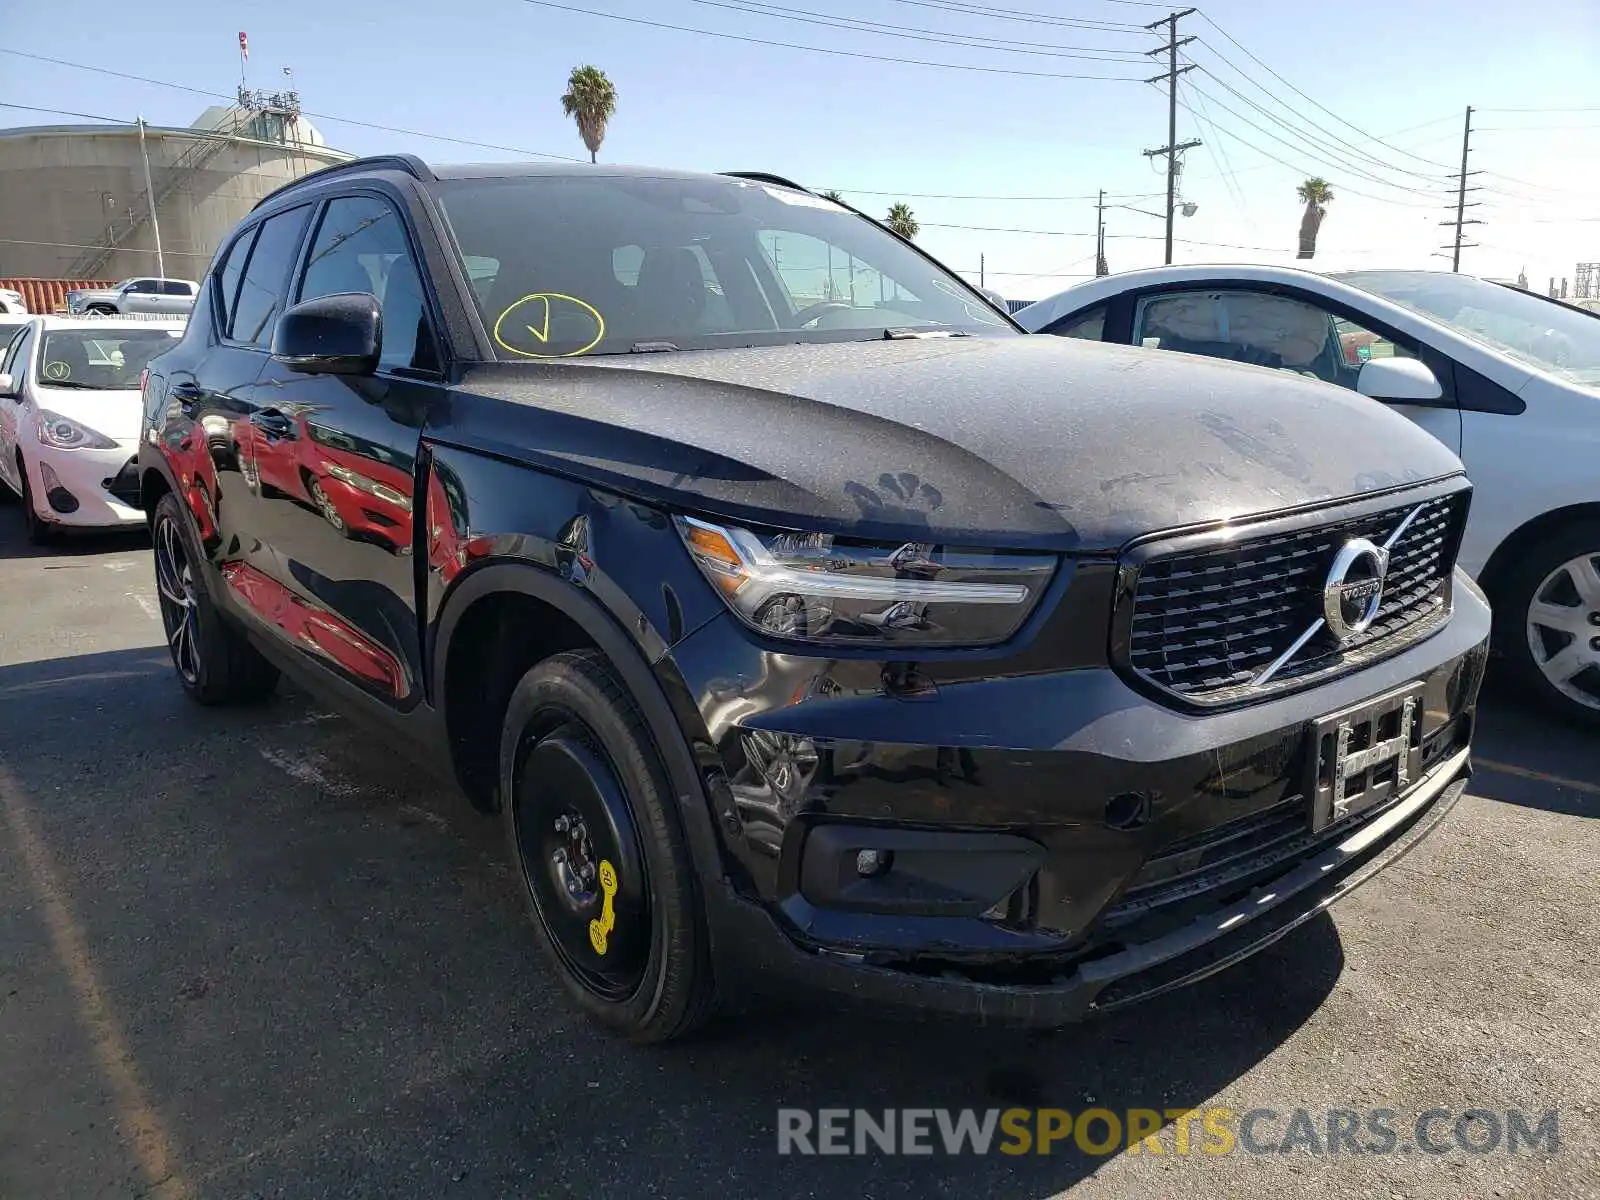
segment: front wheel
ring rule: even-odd
[[[1511,675],[1527,694],[1556,714],[1574,722],[1600,728],[1600,522],[1588,521],[1572,523],[1535,543],[1513,565],[1499,591],[1496,618],[1501,649]]]
[[[185,521],[179,499],[169,492],[159,500],[151,527],[159,608],[171,657],[184,692],[200,703],[213,706],[262,700],[273,691],[280,673],[216,610],[198,574],[203,552]]]
[[[32,493],[26,465],[19,449],[16,454],[16,467],[19,475],[20,489],[20,497],[26,531],[29,541],[36,546],[47,546],[54,539],[56,531],[52,525],[41,518],[36,507],[35,499]]]
[[[598,651],[559,653],[529,670],[514,690],[503,725],[501,759],[502,813],[511,853],[522,878],[536,933],[569,994],[592,1018],[641,1042],[665,1042],[689,1033],[710,1015],[713,987],[707,939],[691,861],[654,743],[634,702]]]

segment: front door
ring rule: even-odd
[[[32,329],[25,328],[12,338],[0,360],[0,374],[9,375],[12,383],[11,396],[0,396],[0,476],[15,493],[21,495],[21,476],[17,466],[16,449],[19,428],[24,416],[24,404],[25,378],[33,340]]]
[[[320,213],[293,298],[296,302],[342,292],[367,292],[377,297],[383,313],[379,371],[371,377],[307,375],[270,360],[252,391],[247,474],[256,482],[257,514],[252,533],[260,545],[230,581],[239,595],[296,650],[389,705],[406,710],[421,697],[420,637],[415,606],[415,459],[425,412],[438,391],[440,358],[431,317],[406,226],[394,204],[373,193],[330,199]]]
[[[1338,312],[1309,294],[1291,295],[1242,284],[1230,287],[1188,288],[1147,294],[1138,301],[1133,315],[1132,344],[1199,354],[1273,368],[1355,390],[1363,366],[1373,359],[1387,357],[1421,357],[1440,379],[1445,396],[1429,404],[1392,403],[1388,405],[1429,432],[1459,455],[1461,444],[1460,412],[1454,401],[1450,361],[1395,330],[1380,330],[1352,313]]]

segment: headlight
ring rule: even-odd
[[[1002,642],[1021,626],[1051,579],[1058,561],[1051,555],[993,552],[910,542],[899,545],[861,543],[824,534],[758,532],[679,516],[676,527],[697,564],[743,622],[769,637],[828,644],[984,645]]]
[[[42,443],[55,448],[68,449],[114,449],[118,445],[115,441],[88,427],[58,414],[45,410],[40,410],[37,415],[37,436]]]

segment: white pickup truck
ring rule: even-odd
[[[163,315],[187,315],[193,309],[199,286],[195,281],[154,277],[139,277],[125,280],[108,289],[75,290],[66,292],[67,310],[72,314],[98,313],[105,314],[124,314],[145,313]]]

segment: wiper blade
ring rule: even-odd
[[[117,390],[102,388],[92,384],[68,380],[43,380],[44,385],[49,387],[56,388],[84,390]]]
[[[886,328],[883,333],[883,340],[917,340],[935,338],[966,337],[971,335],[966,331],[962,330],[915,327],[903,328]]]

